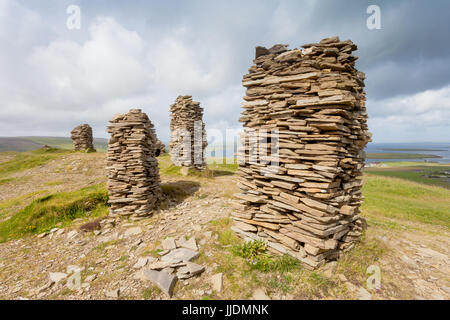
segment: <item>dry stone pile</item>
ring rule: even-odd
[[[136,219],[150,215],[157,201],[161,198],[160,179],[158,165],[155,155],[155,150],[156,138],[153,125],[146,114],[139,109],[131,109],[129,113],[116,115],[110,122],[107,131],[111,136],[108,147],[107,156],[108,185],[110,209],[110,217],[115,218],[122,216],[131,216]]]
[[[163,144],[158,138],[157,141],[155,145],[156,151],[155,150],[155,155],[158,156],[165,153],[166,152],[165,149],[165,144]]]
[[[352,41],[340,41],[338,37],[324,39],[320,43],[303,45],[304,50],[288,50],[286,45],[276,45],[269,49],[258,47],[253,65],[243,79],[243,85],[247,88],[241,119],[245,132],[242,146],[239,151],[239,186],[241,190],[236,205],[239,209],[234,214],[235,225],[233,229],[243,237],[253,239],[265,239],[272,251],[292,255],[311,268],[317,267],[327,260],[334,260],[343,252],[350,249],[360,238],[365,222],[359,215],[359,207],[362,202],[362,170],[365,160],[364,148],[371,136],[366,123],[367,117],[365,105],[364,74],[355,69],[356,56],[351,53],[358,48]]]
[[[179,96],[170,108],[171,116],[171,120],[170,127],[171,131],[170,152],[171,160],[174,165],[204,170],[206,168],[205,155],[205,149],[207,145],[205,125],[202,120],[203,116],[203,108],[200,107],[200,103],[192,100],[192,96]]]
[[[92,129],[88,124],[84,124],[78,126],[71,131],[71,139],[73,140],[74,148],[77,151],[91,151],[89,152],[95,151],[95,149],[93,143],[93,136]]]

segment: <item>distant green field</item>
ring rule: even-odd
[[[365,200],[362,206],[362,211],[365,216],[369,218],[369,222],[379,223],[385,225],[396,225],[396,222],[391,222],[384,218],[392,218],[400,221],[415,222],[415,221],[427,224],[439,225],[448,228],[450,227],[450,190],[448,189],[435,186],[431,186],[402,179],[372,175],[372,172],[365,175],[365,183],[363,187],[363,193]]]
[[[67,137],[23,137],[23,138],[40,144],[63,149],[73,149],[73,144],[71,139]],[[94,146],[98,152],[102,152],[106,151],[108,143],[107,139],[101,138],[94,138]]]
[[[420,159],[439,158],[443,158],[435,155],[427,154],[404,153],[367,153],[366,157],[369,159]]]
[[[384,148],[383,151],[401,151],[418,152],[424,152],[441,151],[445,151],[447,150],[437,149],[430,149],[422,148],[424,149],[404,148]]]
[[[394,177],[425,184],[439,186],[450,189],[450,164],[436,164],[408,162],[392,162],[383,164],[386,166],[380,167],[365,168],[364,171],[373,175],[389,177]]]

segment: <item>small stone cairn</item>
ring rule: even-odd
[[[171,120],[170,127],[171,131],[170,152],[171,160],[174,165],[202,170],[206,169],[205,154],[205,149],[207,145],[205,125],[202,120],[203,114],[203,108],[200,107],[200,103],[192,100],[192,96],[179,96],[171,107]]]
[[[81,151],[94,152],[95,150],[93,143],[93,136],[92,129],[88,124],[84,124],[78,126],[71,131],[71,138],[73,141],[74,146],[74,150],[79,151]]]

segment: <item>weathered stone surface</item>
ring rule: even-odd
[[[166,271],[157,271],[149,269],[147,269],[143,271],[143,275],[149,280],[159,287],[164,293],[170,297],[172,296],[174,287],[176,283],[177,279],[177,277],[167,273]]]
[[[205,125],[202,120],[203,116],[203,108],[200,107],[200,103],[192,100],[192,96],[179,96],[170,108],[171,115],[170,130],[171,128],[170,152],[171,160],[174,165],[202,170],[206,169],[205,154],[205,149],[207,145]]]
[[[296,257],[310,268],[315,268],[330,260],[338,258],[341,252],[350,250],[359,239],[366,224],[359,214],[359,207],[362,202],[362,170],[365,160],[364,147],[371,138],[367,124],[367,114],[365,106],[364,74],[355,69],[356,57],[350,53],[358,48],[350,41],[341,42],[338,37],[332,37],[315,44],[304,45],[305,50],[288,50],[286,45],[276,45],[269,49],[257,47],[254,64],[243,78],[242,85],[247,88],[240,120],[245,128],[238,151],[238,186],[242,192],[235,195],[237,211],[232,214],[235,223],[234,228],[241,237],[253,239],[263,238],[273,250]]]
[[[124,234],[125,237],[134,236],[139,234],[142,233],[142,229],[139,227],[132,227],[134,228],[130,228],[125,231]]]
[[[161,244],[164,250],[170,250],[178,248],[175,242],[174,238],[169,237],[169,238],[164,239]]]
[[[120,289],[115,289],[113,290],[107,291],[105,292],[105,296],[109,298],[115,299],[119,298],[120,293]]]
[[[185,262],[190,261],[191,261],[199,256],[199,253],[195,251],[189,249],[183,248],[180,248],[173,250],[161,258],[161,261],[172,261],[176,260]]]
[[[153,125],[146,114],[139,109],[132,109],[126,114],[116,115],[109,123],[107,131],[111,136],[108,144],[107,159],[108,185],[110,209],[110,218],[129,217],[136,219],[151,215],[156,204],[162,197],[158,164],[156,157],[156,145],[157,141]]]
[[[195,251],[198,250],[197,242],[196,242],[195,238],[192,237],[187,240],[184,237],[177,242],[180,247],[188,249]]]
[[[211,278],[212,289],[218,293],[222,291],[223,289],[223,273],[220,273],[213,275]]]
[[[80,151],[87,151],[91,152],[95,151],[95,149],[93,143],[93,139],[92,128],[87,124],[82,125],[78,126],[71,131],[71,139],[73,140],[74,148],[75,150]]]
[[[136,269],[139,269],[145,266],[145,265],[153,263],[155,260],[156,262],[156,258],[150,257],[140,257],[136,263],[133,267]]]

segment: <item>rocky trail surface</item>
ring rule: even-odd
[[[446,229],[424,225],[421,231],[406,229],[402,231],[386,229],[376,225],[370,225],[360,246],[341,261],[328,264],[313,272],[301,269],[287,273],[263,272],[250,268],[248,262],[232,254],[226,240],[231,236],[229,218],[232,210],[231,203],[236,184],[234,175],[226,175],[210,178],[162,176],[162,185],[177,186],[185,191],[182,197],[170,199],[166,206],[149,218],[134,222],[124,221],[113,227],[96,227],[84,232],[79,228],[93,219],[77,219],[67,228],[55,228],[48,233],[0,243],[0,299],[296,299],[450,299],[449,274],[450,237]],[[104,181],[103,170],[104,154],[88,154],[74,153],[35,168],[18,173],[14,177],[29,177],[24,181],[17,180],[0,186],[3,201],[44,189],[50,192],[73,190]],[[381,289],[369,289],[365,282],[370,275],[366,273],[366,265],[359,274],[345,268],[365,258],[357,253],[371,252],[373,248],[385,248],[372,262],[381,270]],[[32,199],[15,206],[18,210]],[[63,184],[49,185],[53,181],[64,181]],[[179,278],[173,283],[173,275]]]

